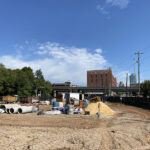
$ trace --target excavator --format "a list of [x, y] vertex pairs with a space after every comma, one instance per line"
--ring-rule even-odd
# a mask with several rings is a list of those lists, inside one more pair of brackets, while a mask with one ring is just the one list
[[100, 102], [101, 100], [102, 99], [98, 96], [96, 96], [88, 100], [92, 103], [95, 102]]
[[94, 103], [101, 102], [101, 98], [98, 96], [96, 96], [90, 99], [86, 100], [83, 101], [83, 108], [88, 107], [86, 106], [90, 103]]

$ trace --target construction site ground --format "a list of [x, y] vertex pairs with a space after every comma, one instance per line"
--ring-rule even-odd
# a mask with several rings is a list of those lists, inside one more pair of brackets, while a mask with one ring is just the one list
[[99, 119], [95, 116], [71, 115], [45, 115], [37, 116], [36, 113], [24, 114], [0, 114], [0, 138], [1, 136], [0, 145], [0, 149], [5, 150], [71, 150], [133, 150], [150, 150], [150, 111], [135, 107], [120, 104], [110, 103], [108, 105], [118, 113], [113, 116], [106, 116]]

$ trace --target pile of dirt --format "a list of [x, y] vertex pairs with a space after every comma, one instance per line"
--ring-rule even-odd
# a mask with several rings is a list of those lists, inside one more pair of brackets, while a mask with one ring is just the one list
[[90, 112], [90, 115], [94, 115], [98, 112], [102, 112], [100, 113], [104, 116], [115, 115], [116, 113], [116, 112], [112, 110], [112, 109], [102, 102], [98, 102], [96, 103], [92, 103], [87, 106], [84, 110], [84, 114], [87, 110], [88, 111]]

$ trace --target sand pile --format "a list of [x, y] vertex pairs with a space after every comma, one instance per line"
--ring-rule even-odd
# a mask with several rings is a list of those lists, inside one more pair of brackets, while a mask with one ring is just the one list
[[90, 113], [90, 115], [94, 115], [98, 112], [102, 112], [100, 113], [104, 116], [107, 116], [116, 114], [116, 112], [112, 110], [112, 109], [102, 102], [98, 102], [96, 103], [92, 103], [87, 106], [84, 110], [84, 112], [87, 111], [91, 112]]

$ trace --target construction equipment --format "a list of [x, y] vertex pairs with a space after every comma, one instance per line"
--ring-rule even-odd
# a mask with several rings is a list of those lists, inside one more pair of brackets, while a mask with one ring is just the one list
[[70, 103], [71, 103], [76, 106], [78, 106], [80, 101], [78, 101], [80, 100], [72, 97], [70, 97]]
[[5, 103], [12, 103], [17, 102], [17, 97], [15, 96], [3, 96], [2, 99]]
[[92, 103], [95, 102], [101, 102], [101, 98], [98, 96], [96, 96], [88, 100]]

